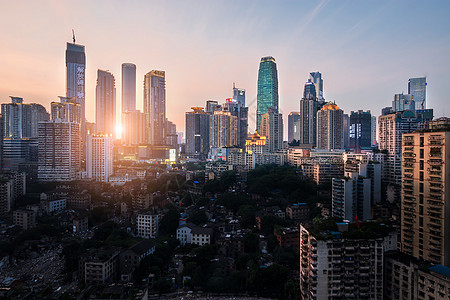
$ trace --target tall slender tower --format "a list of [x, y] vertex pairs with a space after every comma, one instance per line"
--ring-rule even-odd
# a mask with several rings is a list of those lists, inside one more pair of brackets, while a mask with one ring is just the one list
[[109, 72], [105, 71], [99, 69], [97, 75], [96, 98], [96, 122], [97, 132], [101, 132], [105, 134], [112, 135], [114, 136], [115, 130], [116, 102], [116, 98], [115, 79], [113, 75]]
[[128, 111], [132, 111], [136, 110], [136, 65], [131, 63], [123, 63], [122, 66], [122, 114]]
[[316, 91], [316, 95], [318, 99], [319, 102], [324, 102], [323, 91], [323, 83], [322, 74], [319, 72], [311, 72], [310, 74], [310, 78], [311, 80], [314, 84]]
[[274, 107], [277, 114], [278, 112], [279, 101], [278, 86], [278, 80], [276, 63], [274, 58], [270, 56], [261, 58], [258, 76], [257, 108], [257, 131], [259, 132], [261, 128], [261, 115], [266, 114], [269, 107]]
[[426, 85], [427, 87], [426, 77], [422, 77], [418, 78], [410, 78], [408, 81], [408, 94], [412, 95], [413, 99], [415, 102], [415, 106], [416, 110], [421, 110], [426, 109]]
[[75, 37], [74, 39], [74, 43], [67, 43], [66, 54], [66, 97], [71, 98], [75, 97], [77, 103], [79, 103], [81, 108], [81, 136], [84, 146], [85, 136], [85, 123], [86, 119], [85, 114], [85, 68], [86, 64], [85, 51], [85, 47], [82, 45], [75, 44]]
[[317, 112], [319, 108], [319, 104], [317, 100], [316, 91], [314, 83], [309, 79], [305, 84], [303, 97], [300, 101], [300, 144], [309, 145], [315, 148], [316, 144], [316, 124]]
[[150, 145], [165, 145], [165, 127], [166, 115], [165, 111], [166, 107], [165, 102], [166, 102], [165, 91], [165, 71], [152, 70], [145, 75], [144, 80], [144, 111], [147, 119], [146, 126], [148, 130], [148, 139], [147, 143]]

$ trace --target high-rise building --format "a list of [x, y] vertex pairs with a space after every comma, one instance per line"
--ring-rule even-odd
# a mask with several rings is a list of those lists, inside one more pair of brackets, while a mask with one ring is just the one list
[[38, 122], [49, 120], [49, 115], [46, 110], [42, 105], [34, 103], [28, 104], [23, 103], [23, 98], [11, 96], [11, 103], [7, 103], [1, 104], [1, 111], [3, 118], [4, 137], [7, 138], [19, 139], [24, 138], [36, 138], [38, 135]]
[[322, 149], [334, 150], [335, 149], [344, 149], [343, 124], [343, 110], [341, 109], [335, 104], [331, 102], [327, 102], [317, 113], [317, 148]]
[[355, 296], [359, 299], [383, 299], [383, 282], [384, 254], [388, 251], [395, 250], [397, 245], [397, 232], [390, 230], [386, 225], [377, 223], [362, 223], [359, 227], [353, 224], [343, 223], [332, 224], [324, 222], [321, 227], [308, 229], [300, 224], [300, 299], [308, 300], [331, 299], [343, 299]]
[[123, 144], [128, 145], [141, 145], [147, 143], [147, 137], [145, 124], [146, 120], [145, 118], [145, 114], [138, 110], [131, 111], [127, 111], [122, 113], [123, 119], [123, 125], [122, 140]]
[[448, 186], [450, 182], [450, 165], [449, 161], [450, 153], [450, 133], [447, 129], [441, 131], [437, 128], [431, 131], [408, 133], [403, 134], [403, 139], [400, 143], [402, 148], [402, 158], [401, 217], [401, 234], [400, 251], [417, 258], [422, 259], [438, 264], [450, 267], [450, 220], [449, 216], [450, 206], [450, 190]]
[[145, 75], [144, 80], [144, 113], [146, 114], [147, 122], [146, 126], [148, 138], [147, 143], [150, 145], [165, 145], [165, 131], [166, 109], [165, 73], [165, 71], [152, 70]]
[[415, 101], [413, 100], [413, 96], [409, 94], [405, 94], [401, 93], [403, 94], [396, 94], [394, 95], [394, 99], [392, 102], [392, 108], [393, 112], [396, 112], [408, 110], [415, 112]]
[[317, 116], [317, 112], [319, 108], [319, 104], [317, 100], [315, 84], [309, 79], [306, 83], [305, 82], [303, 97], [300, 101], [300, 144], [306, 145], [310, 145], [312, 147], [316, 147], [316, 134], [317, 124], [316, 120]]
[[246, 101], [245, 97], [246, 91], [245, 89], [237, 88], [236, 87], [234, 83], [233, 84], [233, 99], [235, 99], [238, 103], [240, 107], [245, 107], [245, 101]]
[[238, 130], [237, 132], [238, 122], [237, 117], [233, 116], [229, 111], [216, 111], [210, 116], [210, 120], [209, 122], [210, 126], [209, 133], [210, 135], [209, 140], [211, 148], [228, 147], [235, 146], [237, 143]]
[[377, 118], [376, 116], [372, 116], [371, 119], [371, 145], [372, 147], [376, 147], [377, 145], [377, 141], [376, 137], [377, 131]]
[[209, 148], [210, 144], [209, 142], [210, 114], [204, 111], [202, 107], [192, 107], [193, 112], [186, 112], [186, 137], [185, 135], [186, 143], [186, 155], [192, 156], [200, 158], [205, 158], [209, 152]]
[[99, 69], [97, 73], [96, 100], [96, 128], [98, 133], [102, 133], [110, 135], [115, 136], [116, 116], [116, 97], [115, 80], [114, 76], [110, 72], [104, 71]]
[[86, 153], [87, 151], [86, 165], [87, 177], [96, 180], [94, 181], [108, 182], [110, 177], [113, 173], [113, 139], [111, 135], [100, 134], [94, 135], [92, 134], [87, 136], [87, 142]]
[[350, 115], [349, 141], [349, 147], [358, 153], [361, 151], [361, 148], [370, 148], [372, 145], [372, 120], [370, 111], [365, 112], [361, 110], [355, 111], [357, 112], [352, 111]]
[[294, 140], [299, 141], [300, 139], [300, 113], [298, 112], [291, 112], [288, 116], [288, 142], [292, 142]]
[[80, 170], [81, 160], [80, 124], [75, 122], [68, 122], [60, 119], [39, 123], [39, 131], [38, 148], [39, 154], [38, 177], [39, 181], [68, 181], [76, 179], [77, 174]]
[[136, 65], [131, 63], [123, 63], [122, 66], [122, 113], [129, 111], [136, 111]]
[[76, 122], [81, 124], [81, 105], [75, 101], [75, 98], [68, 99], [70, 98], [60, 96], [60, 102], [51, 102], [51, 119], [54, 120], [59, 119], [70, 122]]
[[403, 112], [399, 112], [392, 114], [378, 116], [379, 148], [382, 152], [384, 149], [387, 153], [383, 165], [383, 181], [388, 184], [394, 187], [394, 199], [399, 200], [400, 196], [401, 172], [402, 168], [401, 164], [402, 146], [402, 134], [414, 131], [417, 127], [417, 121], [414, 112], [408, 110]]
[[176, 124], [166, 119], [166, 145], [177, 146], [178, 142], [178, 138], [176, 128]]
[[349, 135], [350, 119], [348, 114], [343, 114], [343, 129], [344, 145], [344, 149], [348, 149], [349, 147]]
[[323, 94], [323, 83], [322, 74], [319, 72], [311, 72], [310, 75], [309, 79], [313, 82], [316, 90], [316, 95], [318, 99], [318, 101], [323, 102], [325, 101]]
[[269, 107], [266, 114], [261, 115], [261, 135], [267, 137], [267, 142], [269, 152], [274, 152], [279, 150], [283, 148], [283, 123], [282, 114], [278, 113], [275, 108]]
[[426, 85], [427, 87], [426, 77], [421, 77], [417, 78], [410, 78], [408, 81], [408, 94], [412, 95], [413, 99], [415, 102], [415, 106], [416, 110], [421, 110], [426, 109]]
[[218, 101], [214, 100], [207, 100], [206, 103], [206, 109], [205, 111], [210, 114], [212, 114], [217, 110], [221, 110], [222, 106], [218, 104]]
[[[232, 98], [228, 98], [222, 106], [223, 110], [230, 112], [232, 116], [236, 117], [237, 121], [237, 130], [236, 145], [242, 148], [245, 146], [245, 141], [247, 137], [248, 133], [248, 107], [241, 106], [241, 103], [245, 103], [245, 90], [235, 89], [233, 91], [237, 90], [244, 91], [244, 97], [241, 96], [239, 100]], [[215, 109], [220, 111], [220, 106]]]
[[258, 78], [257, 101], [257, 123], [256, 125], [257, 131], [260, 131], [261, 115], [267, 113], [267, 109], [273, 106], [278, 114], [279, 99], [278, 88], [278, 80], [276, 63], [274, 58], [270, 56], [261, 58], [259, 69]]
[[81, 140], [84, 144], [86, 132], [85, 125], [86, 120], [85, 111], [85, 70], [86, 66], [85, 49], [84, 45], [80, 45], [73, 43], [67, 43], [66, 54], [66, 97], [71, 98], [75, 97], [76, 103], [80, 104], [81, 112]]

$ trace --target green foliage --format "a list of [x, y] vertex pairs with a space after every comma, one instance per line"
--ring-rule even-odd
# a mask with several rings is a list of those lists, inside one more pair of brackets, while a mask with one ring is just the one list
[[259, 238], [257, 234], [251, 233], [247, 233], [244, 237], [244, 252], [247, 253], [255, 253], [259, 252]]
[[261, 225], [261, 231], [266, 235], [273, 235], [275, 226], [277, 225], [283, 227], [289, 226], [289, 222], [273, 215], [267, 215], [262, 218]]
[[164, 216], [161, 220], [160, 227], [159, 226], [160, 234], [163, 235], [172, 235], [176, 234], [176, 229], [178, 228], [180, 215], [176, 207], [175, 206], [171, 206], [169, 210]]
[[92, 224], [97, 224], [105, 222], [109, 219], [109, 215], [111, 212], [111, 210], [109, 208], [105, 207], [95, 207], [90, 213], [89, 219], [89, 223]]
[[236, 214], [238, 210], [242, 205], [246, 205], [255, 206], [255, 201], [242, 194], [228, 193], [224, 193], [226, 194], [223, 194], [218, 197], [217, 204], [222, 205], [228, 209], [232, 210]]
[[208, 220], [208, 218], [204, 210], [194, 210], [191, 214], [188, 219], [188, 221], [197, 225], [200, 225], [206, 223]]
[[240, 206], [237, 212], [237, 215], [241, 217], [240, 223], [243, 228], [253, 228], [255, 224], [255, 214], [256, 208], [251, 205], [245, 204]]

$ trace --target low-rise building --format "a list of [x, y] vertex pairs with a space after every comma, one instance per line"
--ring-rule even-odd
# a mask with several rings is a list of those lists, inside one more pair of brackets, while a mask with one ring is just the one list
[[13, 216], [13, 223], [18, 226], [22, 227], [22, 229], [27, 230], [36, 226], [36, 213], [32, 210], [19, 209], [14, 211]]
[[156, 238], [158, 234], [160, 220], [162, 215], [158, 214], [146, 213], [141, 213], [137, 215], [136, 223], [137, 225], [137, 236], [147, 239], [152, 238]]
[[301, 221], [303, 220], [307, 220], [309, 217], [310, 210], [309, 206], [305, 203], [295, 203], [297, 204], [293, 204], [286, 207], [286, 215], [288, 219]]
[[155, 249], [155, 245], [151, 241], [147, 240], [142, 240], [125, 250], [120, 253], [120, 266], [121, 280], [125, 281], [129, 281], [133, 272], [135, 268], [139, 267], [142, 260], [148, 256], [154, 253]]
[[86, 255], [80, 258], [79, 267], [80, 275], [84, 280], [85, 284], [102, 284], [114, 282], [116, 281], [118, 276], [119, 260], [119, 255], [120, 251], [117, 249], [103, 249], [99, 250], [95, 249]]
[[180, 226], [177, 230], [177, 240], [179, 240], [181, 245], [192, 244], [199, 245], [197, 246], [202, 246], [207, 244], [211, 244], [213, 233], [213, 228], [201, 227], [191, 223], [187, 223]]

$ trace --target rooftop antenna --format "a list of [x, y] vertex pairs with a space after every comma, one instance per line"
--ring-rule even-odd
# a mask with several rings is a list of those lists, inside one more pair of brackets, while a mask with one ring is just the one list
[[75, 41], [75, 36], [74, 29], [72, 29], [73, 38], [73, 42], [75, 45], [76, 39]]

